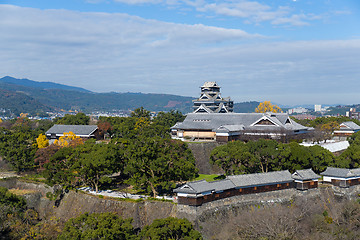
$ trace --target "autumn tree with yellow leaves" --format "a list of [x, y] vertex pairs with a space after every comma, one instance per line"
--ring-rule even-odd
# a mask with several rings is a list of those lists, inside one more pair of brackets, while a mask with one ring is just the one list
[[74, 133], [70, 131], [71, 132], [65, 132], [62, 137], [61, 137], [57, 140], [54, 141], [54, 144], [62, 147], [66, 147], [70, 146], [72, 141], [74, 141], [78, 143], [81, 142], [82, 144], [82, 142], [79, 136], [75, 135]]
[[49, 146], [49, 141], [44, 134], [40, 134], [36, 140], [38, 148], [44, 148]]
[[255, 110], [255, 112], [260, 113], [272, 112], [277, 113], [281, 113], [283, 112], [281, 108], [278, 106], [273, 104], [272, 105], [270, 101], [263, 101], [265, 102], [261, 102]]

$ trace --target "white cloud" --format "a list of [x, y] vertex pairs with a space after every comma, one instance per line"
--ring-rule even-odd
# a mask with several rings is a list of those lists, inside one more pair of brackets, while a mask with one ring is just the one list
[[24, 77], [40, 81], [51, 81], [83, 87], [94, 91], [145, 92], [167, 93], [192, 96], [198, 96], [198, 87], [205, 81], [217, 81], [223, 88], [224, 96], [230, 96], [237, 101], [260, 100], [268, 99], [280, 103], [303, 103], [320, 102], [349, 103], [360, 102], [358, 91], [360, 87], [360, 71], [358, 67], [360, 60], [360, 40], [276, 42], [269, 43], [264, 36], [248, 33], [241, 30], [213, 27], [199, 24], [195, 25], [177, 24], [145, 19], [125, 14], [87, 13], [63, 10], [42, 10], [5, 5], [0, 5], [0, 77], [6, 75], [17, 77]]
[[134, 4], [142, 4], [146, 3], [153, 4], [157, 4], [163, 2], [162, 0], [113, 0], [116, 2], [124, 3], [133, 5]]
[[151, 4], [161, 4], [174, 7], [175, 6], [181, 7], [183, 6], [190, 7], [199, 12], [221, 16], [226, 16], [244, 19], [245, 23], [258, 23], [268, 21], [272, 24], [277, 25], [281, 24], [286, 25], [298, 26], [309, 25], [309, 21], [316, 20], [323, 18], [321, 16], [317, 16], [311, 13], [304, 13], [298, 14], [294, 13], [294, 9], [286, 6], [281, 6], [273, 7], [256, 1], [240, 0], [217, 0], [213, 1], [199, 0], [191, 1], [193, 0], [114, 0], [112, 1], [133, 5], [142, 4], [146, 3]]

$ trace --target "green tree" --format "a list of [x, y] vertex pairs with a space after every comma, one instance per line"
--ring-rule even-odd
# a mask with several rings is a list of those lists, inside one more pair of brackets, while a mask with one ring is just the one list
[[118, 172], [122, 172], [125, 165], [124, 153], [120, 151], [120, 148], [116, 145], [112, 143], [106, 144], [97, 144], [93, 141], [88, 141], [84, 144], [79, 146], [75, 149], [76, 160], [75, 158], [74, 165], [70, 168], [73, 170], [75, 177], [93, 188], [98, 192], [99, 188], [103, 184], [112, 182], [108, 176], [114, 173]]
[[168, 129], [173, 126], [178, 122], [182, 122], [185, 118], [186, 116], [181, 113], [182, 112], [172, 110], [171, 111], [164, 113], [166, 112], [159, 112], [153, 120], [153, 122], [154, 124], [163, 126], [167, 128]]
[[90, 120], [90, 117], [85, 114], [80, 112], [75, 115], [66, 114], [63, 118], [57, 119], [55, 120], [56, 124], [73, 125], [88, 125]]
[[174, 187], [176, 181], [185, 181], [194, 178], [198, 170], [195, 167], [195, 160], [190, 150], [185, 143], [175, 140], [156, 138], [151, 138], [139, 137], [139, 138], [130, 142], [127, 151], [128, 163], [126, 169], [129, 174], [130, 178], [128, 182], [138, 189], [142, 189], [149, 193], [150, 191], [155, 198], [159, 190], [163, 191], [167, 191]]
[[322, 124], [320, 128], [325, 134], [325, 141], [329, 139], [331, 139], [332, 136], [334, 131], [339, 129], [340, 127], [339, 123], [335, 121], [333, 121], [326, 123]]
[[76, 180], [74, 176], [74, 173], [72, 168], [74, 163], [75, 159], [74, 153], [75, 151], [73, 147], [63, 147], [57, 150], [53, 156], [51, 156], [49, 162], [45, 163], [44, 166], [45, 170], [44, 170], [43, 174], [47, 181], [50, 185], [55, 184], [61, 184], [65, 186], [69, 187], [73, 186]]
[[359, 168], [360, 166], [360, 145], [358, 144], [352, 144], [337, 158], [336, 162], [336, 166], [338, 167], [347, 168]]
[[25, 199], [9, 192], [7, 188], [1, 187], [0, 188], [0, 239], [2, 235], [2, 237], [5, 237], [1, 239], [10, 239], [11, 235], [11, 229], [13, 224], [20, 219], [21, 219], [21, 214], [26, 208], [26, 204]]
[[136, 109], [132, 112], [131, 113], [131, 117], [141, 118], [145, 118], [149, 120], [150, 120], [151, 115], [150, 111], [147, 110], [142, 107]]
[[83, 240], [99, 239], [110, 240], [126, 240], [135, 239], [136, 235], [134, 229], [132, 225], [132, 219], [123, 219], [119, 217], [113, 213], [96, 213], [90, 214], [86, 213], [71, 219], [66, 222], [62, 234], [57, 238], [60, 240], [76, 239]]
[[12, 167], [15, 171], [20, 172], [34, 169], [34, 156], [37, 148], [35, 142], [35, 135], [27, 125], [20, 125], [22, 124], [13, 126], [11, 130], [0, 128], [0, 155], [3, 156], [6, 161], [10, 163]]
[[182, 219], [169, 217], [164, 219], [157, 219], [150, 225], [143, 228], [139, 235], [140, 240], [145, 240], [147, 239], [152, 240], [170, 240], [168, 239], [177, 240], [199, 240], [203, 239], [200, 233], [196, 231], [190, 221], [184, 218]]
[[282, 160], [283, 169], [287, 169], [291, 172], [295, 172], [293, 171], [306, 168], [311, 168], [312, 166], [312, 161], [313, 157], [308, 147], [302, 146], [295, 142], [291, 142], [285, 146], [285, 150], [283, 151], [289, 150], [289, 152], [287, 152], [287, 156], [282, 159]]
[[328, 166], [334, 166], [335, 162], [335, 158], [333, 154], [328, 150], [323, 148], [323, 147], [316, 145], [315, 146], [311, 146], [307, 149], [310, 151], [311, 159], [311, 166], [310, 166], [314, 172], [319, 173], [325, 171]]
[[248, 142], [249, 150], [251, 154], [255, 157], [254, 160], [254, 165], [258, 168], [254, 171], [259, 172], [265, 172], [277, 170], [279, 161], [278, 162], [278, 157], [280, 153], [278, 149], [278, 142], [274, 140], [260, 139], [256, 141], [252, 141]]
[[249, 152], [249, 148], [247, 144], [243, 142], [239, 141], [233, 141], [235, 142], [230, 142], [224, 145], [219, 146], [213, 149], [210, 155], [210, 159], [211, 163], [218, 166], [225, 171], [226, 174], [229, 175], [236, 174], [251, 173], [253, 165], [254, 160], [254, 156]]

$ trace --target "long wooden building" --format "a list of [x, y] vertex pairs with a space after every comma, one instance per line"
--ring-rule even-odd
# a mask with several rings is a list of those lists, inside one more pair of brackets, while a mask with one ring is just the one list
[[317, 187], [317, 181], [320, 176], [316, 175], [310, 168], [305, 170], [296, 171], [292, 176], [288, 170], [263, 173], [250, 174], [227, 176], [227, 179], [212, 182], [208, 182], [204, 180], [189, 182], [175, 189], [174, 192], [177, 193], [178, 203], [193, 206], [199, 206], [205, 203], [217, 200], [234, 196], [273, 191], [297, 187], [299, 189], [294, 180], [299, 181], [297, 180], [303, 181], [303, 187], [299, 190], [304, 190]]

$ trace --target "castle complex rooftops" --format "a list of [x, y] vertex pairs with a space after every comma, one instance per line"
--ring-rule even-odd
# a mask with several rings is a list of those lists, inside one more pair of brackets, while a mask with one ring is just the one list
[[283, 113], [229, 113], [224, 116], [224, 114], [218, 113], [207, 114], [193, 113], [189, 113], [183, 122], [177, 124], [172, 128], [181, 129], [197, 129], [210, 130], [216, 132], [227, 132], [243, 130], [278, 130], [289, 130], [294, 131], [307, 130], [307, 127], [301, 125], [297, 123], [290, 119], [288, 115]]

